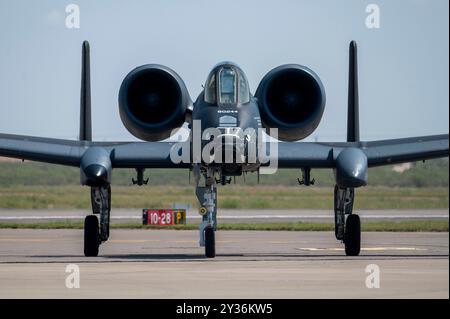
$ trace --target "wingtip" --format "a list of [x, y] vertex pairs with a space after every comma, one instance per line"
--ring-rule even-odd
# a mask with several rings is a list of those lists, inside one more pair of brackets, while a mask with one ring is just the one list
[[352, 40], [349, 45], [349, 46], [351, 50], [355, 50], [357, 47], [357, 42], [354, 40]]

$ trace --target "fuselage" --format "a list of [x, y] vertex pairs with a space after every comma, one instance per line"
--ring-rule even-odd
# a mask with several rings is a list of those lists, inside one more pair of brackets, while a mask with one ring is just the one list
[[257, 146], [258, 134], [261, 128], [261, 122], [257, 100], [250, 92], [247, 80], [244, 73], [236, 64], [229, 62], [223, 62], [214, 67], [207, 78], [204, 89], [195, 101], [192, 116], [192, 125], [200, 129], [202, 141], [202, 154], [211, 149], [211, 162], [203, 161], [203, 165], [219, 168], [224, 176], [242, 175], [242, 171], [249, 171], [256, 170], [259, 166], [257, 158], [248, 153], [250, 148]]
[[269, 137], [277, 140], [290, 142], [300, 140], [310, 135], [319, 124], [325, 107], [325, 92], [319, 77], [311, 70], [298, 64], [287, 64], [276, 67], [265, 75], [252, 96], [245, 73], [233, 62], [222, 62], [213, 67], [206, 79], [204, 88], [193, 103], [185, 84], [178, 74], [166, 66], [155, 64], [144, 65], [134, 69], [124, 79], [119, 91], [119, 110], [122, 121], [129, 132], [139, 139], [150, 142], [162, 141], [172, 136], [187, 122], [189, 126], [191, 146], [183, 147], [184, 151], [175, 155], [174, 163], [179, 163], [180, 157], [183, 163], [200, 164], [202, 169], [212, 169], [223, 176], [235, 176], [247, 171], [257, 171], [261, 165], [267, 166], [274, 154], [276, 160], [276, 146], [272, 155], [272, 148], [262, 141]]

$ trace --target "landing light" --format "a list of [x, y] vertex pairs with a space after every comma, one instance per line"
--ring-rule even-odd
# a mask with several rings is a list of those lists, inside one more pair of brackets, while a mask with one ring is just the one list
[[201, 216], [202, 216], [206, 214], [207, 213], [207, 209], [206, 208], [202, 206], [201, 208], [200, 206], [199, 213]]

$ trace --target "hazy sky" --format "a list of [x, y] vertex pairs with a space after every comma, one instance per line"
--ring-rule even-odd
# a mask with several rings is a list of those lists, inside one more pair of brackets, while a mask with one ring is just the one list
[[[358, 40], [359, 54], [361, 137], [365, 140], [445, 133], [449, 132], [449, 0], [407, 0], [371, 1], [311, 0], [251, 1], [171, 0], [131, 1], [0, 0], [0, 132], [75, 139], [78, 134], [81, 43], [85, 38], [91, 42], [93, 133], [95, 140], [134, 140], [120, 122], [117, 99], [118, 90], [124, 76], [136, 66], [149, 63], [160, 63], [173, 68], [184, 79], [193, 100], [198, 95], [211, 67], [219, 61], [230, 60], [238, 63], [247, 75], [253, 92], [266, 72], [279, 64], [296, 63], [308, 66], [321, 77], [327, 94], [327, 104], [321, 124], [311, 137], [317, 136], [321, 140], [344, 140], [346, 133], [346, 119], [348, 44], [351, 39]], [[65, 7], [72, 2], [80, 6], [80, 29], [67, 29], [65, 25]], [[365, 24], [367, 6], [371, 2], [380, 6], [380, 29], [368, 29]]]

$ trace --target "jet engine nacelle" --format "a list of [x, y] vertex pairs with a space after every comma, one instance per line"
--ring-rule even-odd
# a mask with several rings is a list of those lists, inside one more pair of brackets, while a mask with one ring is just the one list
[[120, 88], [119, 95], [119, 108], [121, 120], [130, 133], [140, 139], [147, 141], [159, 141], [170, 137], [172, 130], [181, 127], [185, 120], [186, 109], [191, 102], [187, 89], [183, 81], [179, 75], [169, 68], [161, 65], [152, 64], [141, 66], [133, 70], [125, 77]]
[[278, 128], [278, 139], [284, 141], [294, 141], [302, 139], [310, 135], [317, 127], [321, 119], [325, 105], [325, 93], [324, 88], [318, 76], [311, 70], [303, 66], [292, 64], [279, 66], [267, 73], [261, 81], [258, 87], [255, 95], [257, 98], [262, 122], [265, 128]]

